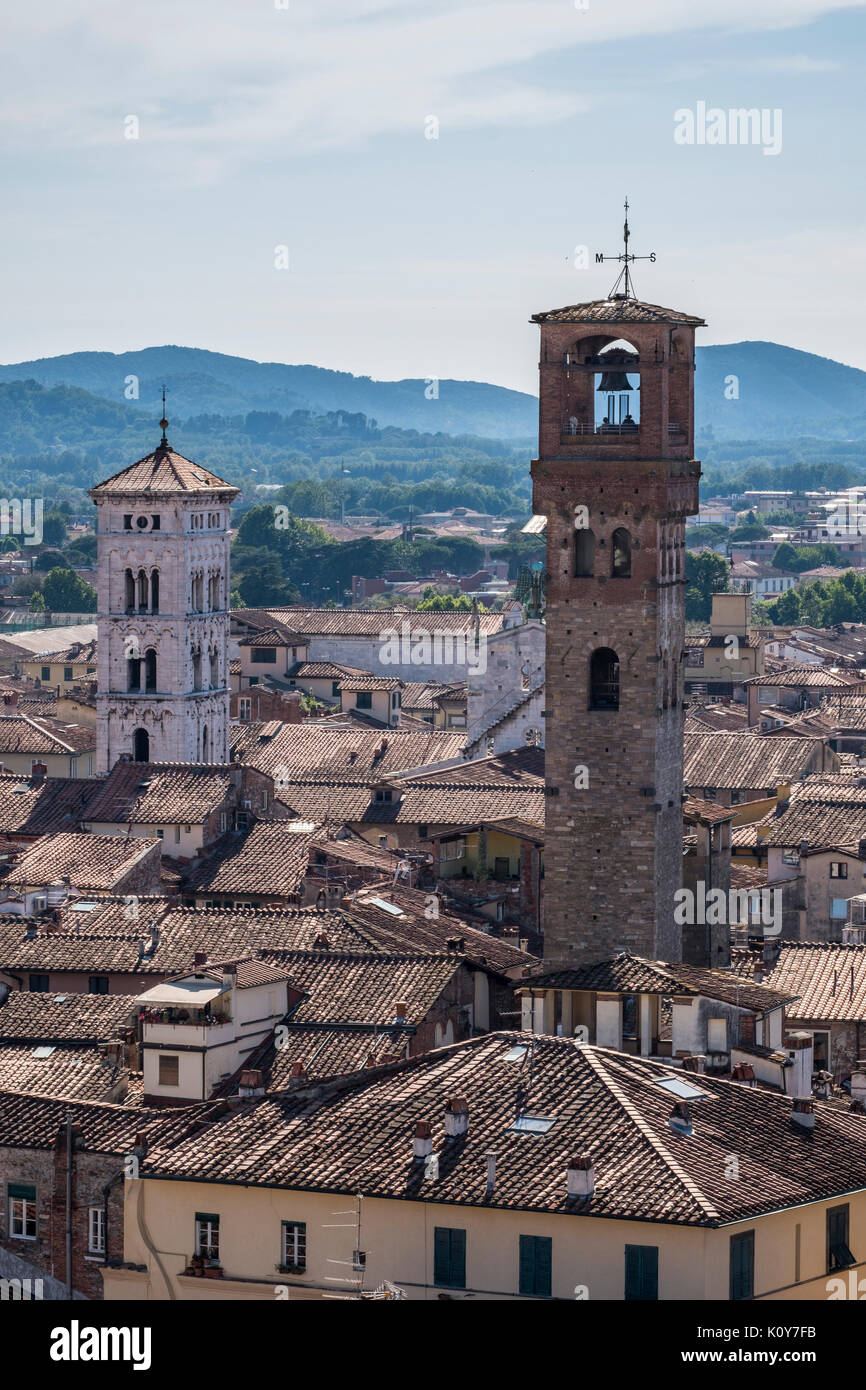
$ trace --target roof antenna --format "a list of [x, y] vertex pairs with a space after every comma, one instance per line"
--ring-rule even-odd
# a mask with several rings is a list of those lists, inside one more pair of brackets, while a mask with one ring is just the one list
[[655, 251], [645, 256], [637, 256], [629, 252], [630, 231], [628, 219], [629, 204], [627, 196], [624, 203], [625, 217], [623, 230], [624, 250], [616, 256], [608, 256], [596, 253], [596, 263], [602, 263], [606, 260], [614, 260], [622, 263], [622, 268], [612, 289], [608, 295], [608, 299], [635, 299], [634, 285], [629, 268], [629, 264], [639, 259], [645, 259], [654, 263], [656, 259]]
[[162, 435], [160, 445], [161, 448], [167, 448], [168, 444], [166, 432], [169, 422], [166, 416], [166, 390], [164, 384], [162, 387], [162, 417], [159, 422], [160, 427], [162, 431]]

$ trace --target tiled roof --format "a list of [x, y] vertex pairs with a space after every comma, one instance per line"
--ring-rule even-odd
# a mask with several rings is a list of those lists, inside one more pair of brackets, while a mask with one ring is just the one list
[[0, 760], [4, 755], [17, 754], [73, 754], [96, 749], [96, 727], [77, 724], [67, 724], [49, 717], [35, 717], [23, 712], [19, 709], [15, 714], [0, 713]]
[[558, 989], [647, 994], [701, 996], [764, 1013], [782, 1006], [792, 997], [749, 980], [732, 972], [674, 963], [653, 961], [623, 952], [610, 959], [576, 969], [545, 972], [521, 982], [520, 989]]
[[815, 758], [819, 745], [813, 740], [796, 737], [767, 738], [739, 733], [689, 733], [684, 736], [684, 782], [687, 787], [702, 787], [762, 789], [793, 781], [806, 775]]
[[[807, 1134], [791, 1123], [791, 1098], [708, 1076], [692, 1078], [705, 1098], [692, 1103], [693, 1132], [686, 1137], [669, 1124], [675, 1098], [658, 1083], [683, 1076], [680, 1068], [556, 1038], [511, 1032], [493, 1034], [410, 1059], [380, 1075], [360, 1073], [353, 1084], [306, 1095], [250, 1100], [191, 1138], [152, 1146], [143, 1164], [144, 1175], [347, 1194], [362, 1190], [365, 1196], [712, 1227], [866, 1188], [866, 1117], [815, 1102], [815, 1129]], [[591, 1199], [569, 1198], [565, 1175], [570, 1159], [582, 1153], [593, 1156], [595, 1189]], [[439, 1164], [435, 1182], [425, 1176], [425, 1163], [412, 1160], [412, 1137], [417, 1121], [429, 1121]], [[444, 1135], [445, 1104], [455, 1096], [466, 1098], [469, 1130], [455, 1142]], [[514, 1132], [516, 1115], [545, 1115], [554, 1121], [545, 1133]], [[494, 1193], [487, 1192], [487, 1153], [498, 1153]], [[730, 1182], [726, 1162], [732, 1152], [738, 1155], [740, 1181]], [[522, 1060], [509, 1060], [520, 1046], [527, 1048]]]
[[133, 838], [66, 832], [42, 837], [27, 848], [11, 869], [5, 881], [8, 885], [37, 886], [47, 885], [58, 879], [68, 878], [71, 886], [84, 891], [108, 891], [131, 870], [135, 863], [160, 842], [157, 838]]
[[80, 993], [47, 993], [12, 990], [0, 1008], [0, 1043], [52, 1044], [57, 1043], [86, 1045], [118, 1038], [134, 1025], [137, 1014], [134, 996], [117, 994], [99, 995]]
[[430, 730], [368, 729], [356, 727], [343, 730], [327, 726], [282, 723], [271, 737], [261, 737], [267, 725], [253, 722], [232, 726], [233, 753], [244, 764], [255, 767], [282, 781], [301, 782], [325, 782], [331, 779], [360, 783], [410, 769], [459, 760], [462, 756], [464, 737], [463, 732], [443, 732]]
[[287, 673], [290, 678], [301, 679], [330, 679], [335, 680], [351, 676], [363, 676], [373, 674], [362, 669], [339, 664], [327, 661], [299, 661], [292, 666]]
[[466, 694], [466, 682], [443, 683], [430, 681], [412, 682], [406, 681], [404, 685], [402, 696], [402, 709], [407, 710], [433, 710], [435, 699], [441, 695], [458, 697]]
[[820, 707], [833, 722], [834, 727], [841, 730], [866, 732], [866, 695], [854, 694], [835, 694], [825, 700]]
[[185, 878], [185, 890], [198, 893], [268, 895], [295, 895], [307, 871], [308, 851], [314, 834], [310, 829], [298, 830], [296, 821], [260, 821], [242, 838], [232, 833], [222, 837], [207, 856]]
[[843, 688], [864, 683], [864, 679], [859, 673], [829, 669], [815, 664], [791, 665], [780, 671], [750, 678], [743, 683], [748, 686], [790, 688], [814, 688], [835, 687]]
[[[500, 632], [504, 618], [502, 613], [480, 612], [476, 615], [470, 610], [436, 612], [405, 609], [329, 609], [298, 607], [268, 608], [268, 615], [297, 633], [324, 636], [359, 636], [386, 639], [385, 635], [395, 631], [401, 637], [406, 622], [406, 633], [440, 633], [471, 636], [477, 622], [480, 635]], [[244, 614], [242, 610], [237, 616], [243, 619]]]
[[0, 1045], [0, 1092], [11, 1090], [28, 1092], [34, 1095], [62, 1097], [79, 1100], [106, 1100], [114, 1098], [115, 1089], [124, 1079], [124, 1068], [107, 1064], [98, 1046], [59, 1046], [47, 1056], [36, 1056], [37, 1048], [29, 1044], [12, 1044]]
[[279, 799], [297, 815], [313, 820], [362, 824], [404, 824], [452, 827], [512, 817], [543, 827], [545, 806], [543, 785], [512, 785], [501, 787], [489, 784], [471, 785], [399, 779], [394, 785], [394, 800], [377, 802], [374, 789], [352, 782], [293, 782], [279, 789]]
[[348, 677], [339, 681], [340, 692], [352, 693], [366, 691], [391, 690], [402, 689], [404, 682], [396, 677], [386, 677], [374, 675]]
[[298, 637], [281, 626], [263, 630], [253, 635], [245, 636], [238, 638], [240, 647], [283, 647], [296, 646], [298, 642]]
[[[437, 916], [428, 915], [431, 895], [403, 887], [389, 888], [382, 889], [371, 888], [355, 895], [345, 911], [371, 941], [381, 948], [397, 951], [455, 952], [474, 965], [503, 973], [538, 964], [537, 958], [519, 949], [516, 945], [473, 924], [441, 901]], [[399, 908], [400, 916], [380, 903]]]
[[719, 704], [689, 705], [686, 714], [684, 732], [744, 732], [748, 724], [748, 712], [745, 706]]
[[104, 784], [100, 778], [46, 778], [41, 781], [33, 778], [11, 774], [0, 774], [0, 833], [25, 835], [29, 836], [77, 828], [95, 797], [99, 795]]
[[98, 650], [97, 639], [84, 643], [77, 643], [61, 650], [41, 653], [30, 658], [33, 662], [41, 662], [45, 664], [57, 664], [61, 663], [76, 664], [92, 664], [97, 661]]
[[712, 825], [728, 820], [732, 820], [738, 812], [738, 808], [725, 807], [713, 801], [688, 795], [683, 804], [683, 818], [685, 823], [691, 825], [697, 824]]
[[[264, 909], [210, 909], [176, 908], [166, 913], [166, 902], [141, 900], [138, 920], [129, 920], [125, 903], [115, 903], [101, 911], [91, 927], [88, 915], [64, 910], [61, 929], [27, 936], [29, 924], [21, 918], [0, 918], [0, 970], [111, 973], [169, 976], [190, 969], [195, 953], [203, 950], [214, 961], [235, 960], [270, 948], [309, 949], [325, 934], [333, 949], [368, 949], [368, 940], [342, 913], [296, 908]], [[152, 939], [151, 926], [158, 928], [156, 947], [144, 953]]]
[[200, 493], [211, 494], [217, 490], [228, 490], [235, 495], [237, 489], [200, 465], [195, 464], [178, 454], [169, 446], [159, 446], [155, 451], [118, 472], [89, 490], [89, 495], [94, 498], [113, 493]]
[[397, 1002], [406, 1004], [405, 1020], [409, 1025], [421, 1023], [463, 962], [459, 957], [452, 955], [393, 954], [376, 951], [349, 954], [317, 950], [306, 952], [269, 951], [267, 959], [287, 970], [293, 988], [305, 989], [307, 996], [291, 1014], [291, 1021], [301, 1023], [353, 1023], [389, 1024], [395, 1022]]
[[230, 796], [238, 770], [227, 765], [203, 765], [118, 762], [100, 784], [100, 791], [87, 808], [86, 821], [95, 823], [164, 824], [181, 823], [200, 824]]
[[738, 891], [766, 887], [767, 879], [766, 868], [759, 868], [744, 864], [740, 864], [735, 861], [731, 863], [730, 876], [730, 884], [731, 888]]
[[785, 813], [773, 819], [765, 833], [761, 833], [759, 842], [764, 846], [778, 848], [797, 847], [806, 842], [811, 850], [848, 846], [856, 848], [861, 839], [866, 839], [866, 798], [849, 802], [810, 800], [793, 800]]
[[602, 322], [615, 323], [664, 323], [702, 326], [705, 322], [700, 318], [656, 305], [629, 298], [608, 298], [541, 312], [531, 316], [531, 322], [540, 323]]
[[80, 1146], [89, 1153], [125, 1154], [132, 1151], [138, 1133], [145, 1133], [152, 1142], [158, 1134], [165, 1142], [170, 1135], [194, 1130], [203, 1116], [213, 1112], [216, 1107], [201, 1104], [186, 1106], [179, 1110], [132, 1108], [113, 1104], [79, 1102], [70, 1105], [58, 1099], [19, 1093], [10, 1088], [0, 1091], [0, 1148], [53, 1149], [62, 1127], [69, 1121], [77, 1126]]
[[756, 967], [761, 967], [765, 983], [772, 988], [797, 997], [797, 1002], [787, 1009], [788, 1018], [799, 1021], [866, 1021], [866, 946], [831, 943], [806, 943], [781, 941], [776, 964], [768, 971], [762, 964], [762, 952], [735, 948], [732, 952], [732, 969], [745, 979], [751, 978]]
[[369, 1065], [371, 1061], [381, 1065], [383, 1057], [402, 1057], [414, 1030], [409, 1028], [362, 1025], [334, 1027], [329, 1026], [297, 1025], [290, 1023], [285, 1026], [285, 1043], [280, 1048], [272, 1047], [259, 1063], [266, 1076], [266, 1089], [270, 1093], [289, 1089], [292, 1082], [292, 1068], [295, 1062], [304, 1061], [307, 1076], [311, 1081], [352, 1073]]

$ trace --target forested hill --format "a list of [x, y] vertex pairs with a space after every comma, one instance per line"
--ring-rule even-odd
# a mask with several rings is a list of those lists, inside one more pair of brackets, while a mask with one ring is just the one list
[[[152, 420], [161, 414], [160, 389], [164, 382], [169, 388], [169, 413], [172, 419], [217, 416], [233, 419], [255, 413], [289, 416], [301, 409], [322, 417], [332, 411], [363, 415], [379, 424], [430, 434], [473, 435], [530, 445], [537, 432], [537, 398], [488, 383], [444, 379], [435, 383], [420, 379], [380, 381], [314, 366], [259, 362], [196, 348], [161, 346], [123, 353], [81, 352], [0, 367], [0, 383], [31, 380], [50, 387], [75, 387], [126, 410], [142, 409]], [[866, 439], [866, 372], [824, 358], [766, 341], [697, 347], [696, 420], [699, 438], [722, 440], [789, 440], [807, 436], [839, 440]], [[58, 423], [62, 423], [62, 400], [57, 398]]]

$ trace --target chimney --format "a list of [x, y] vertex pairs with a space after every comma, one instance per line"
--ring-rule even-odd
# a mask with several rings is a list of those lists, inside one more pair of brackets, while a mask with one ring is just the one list
[[38, 785], [42, 783], [47, 773], [47, 766], [41, 762], [37, 762], [32, 764], [31, 773], [31, 780]]
[[791, 1123], [810, 1133], [814, 1128], [815, 1124], [814, 1103], [813, 1098], [794, 1098], [792, 1102]]
[[446, 946], [449, 953], [457, 954], [462, 953], [465, 947], [465, 937], [454, 936], [446, 939]]
[[403, 1001], [395, 1003], [394, 1008], [394, 1017], [397, 1022], [406, 1022], [408, 1013], [408, 1005]]
[[290, 1080], [299, 1084], [305, 1082], [308, 1078], [306, 1063], [306, 1059], [302, 1058], [292, 1063], [290, 1074]]
[[595, 1172], [593, 1160], [590, 1154], [586, 1153], [570, 1160], [567, 1169], [567, 1192], [569, 1197], [585, 1198], [593, 1195], [594, 1189]]
[[866, 1059], [857, 1060], [856, 1068], [852, 1070], [850, 1081], [851, 1102], [858, 1101], [866, 1106]]
[[416, 1160], [423, 1159], [430, 1155], [433, 1149], [432, 1130], [432, 1124], [428, 1121], [417, 1121], [415, 1127], [413, 1142], [413, 1155]]
[[194, 967], [201, 967], [206, 966], [208, 959], [208, 953], [205, 951], [196, 951], [194, 954], [194, 958], [193, 963]]
[[669, 1126], [676, 1132], [685, 1136], [691, 1135], [693, 1131], [692, 1115], [688, 1104], [684, 1102], [676, 1102], [668, 1119]]
[[797, 1100], [812, 1100], [813, 1040], [811, 1033], [796, 1031], [786, 1035], [785, 1046], [790, 1060], [793, 1065], [785, 1070], [785, 1092]]
[[446, 1104], [444, 1120], [445, 1133], [447, 1137], [457, 1137], [467, 1133], [469, 1125], [469, 1112], [467, 1100], [462, 1097], [451, 1097]]
[[523, 953], [528, 953], [529, 942], [528, 938], [522, 937], [524, 938], [519, 938], [519, 948]]
[[246, 1097], [263, 1095], [265, 1091], [263, 1075], [262, 1071], [258, 1069], [245, 1069], [241, 1074], [239, 1082], [239, 1094]]
[[487, 1173], [486, 1192], [488, 1196], [494, 1192], [496, 1176], [496, 1166], [497, 1154], [494, 1152], [489, 1152], [486, 1157], [487, 1167]]
[[4, 693], [4, 705], [13, 708], [17, 707], [19, 702], [19, 691], [9, 691]]

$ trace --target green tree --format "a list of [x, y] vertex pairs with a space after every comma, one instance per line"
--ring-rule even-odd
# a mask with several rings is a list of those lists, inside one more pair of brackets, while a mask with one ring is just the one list
[[44, 597], [41, 590], [37, 589], [33, 593], [30, 600], [29, 611], [33, 613], [46, 612], [46, 605]]
[[713, 551], [705, 550], [697, 553], [686, 551], [686, 618], [691, 621], [709, 622], [712, 606], [712, 594], [716, 592], [727, 592], [729, 587], [729, 567], [724, 558]]
[[44, 513], [42, 521], [42, 543], [47, 546], [60, 547], [65, 542], [67, 530], [67, 518], [57, 511]]
[[49, 571], [41, 585], [46, 607], [54, 612], [85, 613], [97, 612], [97, 597], [95, 589], [77, 576], [72, 570], [58, 567]]
[[34, 561], [34, 570], [41, 572], [47, 572], [55, 568], [68, 568], [68, 562], [66, 556], [56, 549], [44, 549], [37, 554]]

